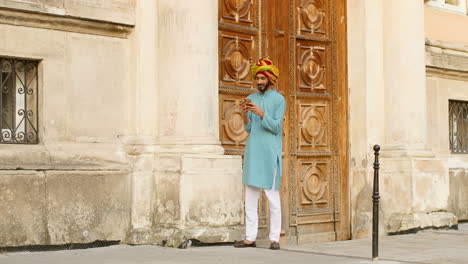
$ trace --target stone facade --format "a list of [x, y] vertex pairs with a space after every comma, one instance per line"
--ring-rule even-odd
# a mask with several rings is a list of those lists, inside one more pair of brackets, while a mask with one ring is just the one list
[[[151, 243], [178, 246], [187, 239], [194, 238], [207, 242], [232, 241], [240, 237], [243, 222], [241, 172], [241, 157], [225, 155], [218, 139], [217, 80], [217, 13], [208, 10], [204, 16], [199, 16], [198, 3], [181, 10], [175, 1], [76, 1], [72, 0], [52, 1], [0, 1], [0, 34], [3, 40], [0, 49], [0, 56], [34, 59], [39, 60], [39, 145], [3, 145], [0, 149], [1, 195], [0, 212], [7, 217], [1, 219], [0, 248], [29, 245], [56, 245], [72, 243], [88, 243], [97, 240], [107, 240], [133, 244]], [[192, 32], [197, 32], [189, 47], [177, 41]], [[178, 70], [181, 66], [191, 68], [181, 76]], [[205, 4], [215, 6], [217, 1], [207, 0]]]
[[[191, 237], [206, 242], [234, 241], [242, 236], [243, 212], [241, 176], [242, 170], [241, 157], [224, 153], [219, 141], [218, 90], [218, 0], [182, 1], [169, 0], [147, 1], [125, 0], [102, 1], [54, 0], [0, 0], [0, 56], [40, 60], [39, 69], [39, 145], [0, 145], [0, 215], [0, 247], [78, 243], [106, 240], [132, 244], [147, 243], [178, 246]], [[431, 227], [449, 227], [468, 219], [468, 159], [462, 154], [451, 154], [448, 147], [448, 99], [468, 100], [468, 44], [457, 38], [442, 37], [426, 28], [431, 22], [427, 17], [437, 11], [425, 7], [422, 1], [395, 0], [391, 1], [347, 0], [350, 157], [349, 168], [351, 239], [370, 236], [372, 213], [372, 145], [382, 144], [381, 175], [381, 234], [391, 234]]]
[[369, 237], [371, 233], [372, 209], [371, 199], [372, 191], [372, 177], [371, 164], [373, 160], [372, 145], [381, 144], [380, 220], [380, 233], [389, 234], [400, 233], [434, 227], [455, 227], [465, 207], [462, 195], [467, 189], [462, 172], [468, 164], [463, 155], [450, 154], [448, 139], [448, 99], [466, 100], [466, 52], [464, 47], [466, 39], [456, 29], [467, 25], [468, 19], [459, 15], [446, 14], [441, 10], [435, 10], [424, 5], [423, 1], [357, 1], [349, 0], [348, 8], [348, 70], [350, 101], [350, 156], [351, 226], [353, 238]]
[[466, 182], [468, 178], [465, 173], [468, 166], [468, 160], [465, 154], [452, 154], [449, 149], [449, 135], [445, 124], [449, 124], [449, 100], [453, 100], [468, 101], [468, 94], [466, 91], [468, 88], [468, 45], [450, 43], [427, 39], [426, 44], [427, 86], [428, 100], [432, 107], [428, 107], [428, 115], [430, 115], [428, 135], [432, 145], [438, 156], [444, 157], [447, 161], [447, 167], [449, 171], [448, 180], [449, 185], [446, 191], [446, 195], [448, 199], [448, 211], [453, 213], [457, 216], [459, 220], [468, 220], [468, 212], [466, 196], [468, 189]]

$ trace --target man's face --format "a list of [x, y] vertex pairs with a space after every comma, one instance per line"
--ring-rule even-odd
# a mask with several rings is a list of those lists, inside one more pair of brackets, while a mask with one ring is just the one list
[[255, 80], [256, 80], [256, 84], [259, 91], [263, 92], [268, 89], [268, 88], [270, 85], [269, 79], [263, 74], [259, 73], [258, 75], [257, 73]]

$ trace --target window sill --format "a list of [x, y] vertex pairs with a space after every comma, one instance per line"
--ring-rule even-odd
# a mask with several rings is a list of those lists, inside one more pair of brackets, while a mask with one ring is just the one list
[[459, 7], [451, 5], [435, 3], [433, 2], [427, 2], [426, 4], [430, 7], [435, 9], [437, 10], [444, 11], [460, 15], [465, 16], [466, 16], [466, 8]]

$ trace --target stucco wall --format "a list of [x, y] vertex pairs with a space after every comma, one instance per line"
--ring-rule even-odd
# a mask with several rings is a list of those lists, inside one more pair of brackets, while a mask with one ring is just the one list
[[[125, 240], [130, 221], [130, 165], [121, 146], [121, 136], [128, 132], [128, 95], [130, 88], [129, 44], [127, 39], [38, 28], [0, 24], [0, 31], [0, 56], [34, 59], [39, 60], [39, 145], [2, 145], [0, 152], [0, 214], [4, 216], [0, 222], [0, 246], [19, 246], [41, 244], [85, 243], [97, 240]], [[50, 6], [61, 1], [46, 1]], [[1, 6], [14, 1], [1, 1]]]
[[425, 34], [427, 38], [434, 40], [442, 41], [450, 43], [456, 43], [468, 45], [468, 35], [466, 29], [468, 29], [468, 17], [465, 15], [441, 10], [425, 5]]
[[468, 190], [467, 178], [468, 154], [451, 154], [449, 140], [449, 100], [455, 100], [468, 101], [468, 35], [466, 30], [468, 26], [468, 15], [456, 14], [435, 9], [425, 6], [426, 56], [428, 111], [428, 134], [429, 144], [438, 156], [447, 158], [447, 166], [449, 170], [448, 211], [453, 213], [461, 220], [468, 220], [467, 194]]
[[447, 157], [447, 165], [449, 169], [449, 189], [447, 194], [449, 206], [447, 210], [454, 213], [460, 220], [468, 220], [468, 210], [466, 193], [468, 193], [467, 175], [468, 163], [468, 154], [451, 154], [449, 147], [449, 99], [468, 101], [468, 78], [455, 75], [452, 71], [450, 75], [443, 71], [439, 72], [430, 71], [427, 78], [428, 98], [431, 107], [427, 109], [430, 117], [428, 134], [435, 151], [438, 156]]
[[6, 25], [0, 25], [0, 37], [3, 41], [0, 50], [0, 56], [5, 56], [36, 59], [40, 60], [39, 79], [40, 84], [39, 91], [41, 130], [40, 136], [42, 142], [76, 141], [89, 142], [118, 142], [117, 136], [123, 134], [127, 125], [127, 112], [128, 105], [127, 94], [129, 86], [129, 72], [131, 67], [128, 63], [128, 47], [127, 40], [123, 39], [97, 36]]
[[[242, 174], [241, 156], [225, 156], [218, 137], [217, 45], [218, 34], [216, 9], [206, 9], [200, 17], [199, 5], [216, 7], [217, 0], [191, 2], [164, 0], [150, 1], [118, 0], [111, 1], [71, 0], [39, 1], [0, 0], [0, 56], [39, 59], [39, 145], [2, 145], [0, 150], [0, 215], [6, 216], [0, 223], [0, 247], [42, 244], [84, 243], [96, 240], [117, 240], [132, 244], [155, 243], [176, 247], [191, 237], [207, 242], [224, 242], [239, 239], [243, 220], [241, 175]], [[194, 71], [186, 72], [182, 77], [173, 70], [180, 66], [180, 61], [192, 62]], [[202, 104], [194, 103], [192, 94], [200, 98]], [[10, 222], [15, 224], [7, 229]], [[178, 41], [190, 37], [188, 41]]]
[[[428, 125], [433, 121], [427, 109], [432, 109], [432, 97], [426, 90], [424, 46], [425, 29], [424, 20], [427, 9], [422, 2], [394, 1], [348, 0], [348, 72], [350, 103], [350, 173], [351, 230], [353, 238], [363, 238], [371, 235], [372, 205], [372, 166], [373, 156], [372, 145], [378, 144], [382, 145], [380, 165], [380, 198], [381, 234], [402, 232], [413, 229], [437, 226], [450, 226], [456, 223], [456, 217], [447, 211], [449, 204], [449, 170], [446, 156], [441, 156], [434, 153], [428, 133], [433, 128]], [[395, 17], [400, 17], [396, 22]]]

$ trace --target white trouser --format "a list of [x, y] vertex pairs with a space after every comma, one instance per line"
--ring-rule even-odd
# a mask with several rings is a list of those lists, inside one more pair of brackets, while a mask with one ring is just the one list
[[[257, 234], [258, 228], [258, 202], [260, 195], [262, 189], [255, 187], [247, 185], [246, 188], [245, 204], [246, 218], [246, 240], [252, 241], [256, 241]], [[271, 241], [279, 242], [280, 235], [281, 229], [281, 204], [279, 190], [275, 190], [275, 186], [276, 174], [273, 182], [273, 186], [271, 190], [263, 189], [269, 201], [270, 213], [270, 232], [269, 237]]]

